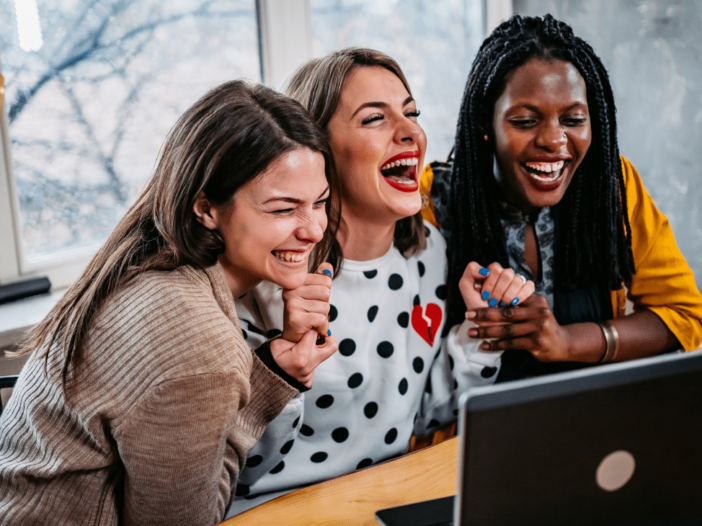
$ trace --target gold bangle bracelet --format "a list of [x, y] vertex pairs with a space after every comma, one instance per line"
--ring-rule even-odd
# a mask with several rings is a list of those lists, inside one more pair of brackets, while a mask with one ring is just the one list
[[608, 321], [599, 324], [605, 339], [605, 351], [598, 363], [608, 363], [614, 361], [618, 353], [619, 347], [619, 336], [616, 328]]

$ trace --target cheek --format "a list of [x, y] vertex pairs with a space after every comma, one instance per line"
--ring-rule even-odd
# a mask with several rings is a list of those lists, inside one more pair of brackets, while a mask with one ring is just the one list
[[315, 212], [315, 217], [322, 231], [326, 231], [326, 230], [328, 223], [328, 217], [325, 209], [321, 209], [321, 210]]

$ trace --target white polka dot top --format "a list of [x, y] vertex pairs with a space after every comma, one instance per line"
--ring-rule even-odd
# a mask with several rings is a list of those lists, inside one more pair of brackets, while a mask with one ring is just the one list
[[[437, 229], [427, 223], [427, 247], [421, 254], [406, 258], [394, 247], [381, 258], [362, 262], [345, 260], [341, 271], [333, 282], [330, 303], [330, 327], [339, 345], [339, 351], [316, 368], [312, 388], [291, 401], [286, 408], [269, 426], [261, 439], [250, 451], [228, 517], [288, 491], [360, 469], [399, 455], [406, 451], [412, 435], [424, 436], [456, 418], [458, 396], [469, 387], [493, 383], [500, 363], [500, 354], [479, 352], [479, 342], [467, 338], [467, 321], [442, 338], [445, 320], [446, 268], [445, 243]], [[253, 349], [283, 329], [283, 308], [281, 288], [265, 282], [237, 302], [237, 309], [247, 341]]]

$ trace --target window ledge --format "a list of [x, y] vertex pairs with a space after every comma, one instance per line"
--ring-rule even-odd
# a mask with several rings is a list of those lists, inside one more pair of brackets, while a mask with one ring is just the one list
[[53, 291], [46, 295], [36, 296], [13, 302], [4, 305], [0, 305], [0, 349], [5, 349], [14, 345], [34, 326], [44, 318], [64, 294], [65, 289]]

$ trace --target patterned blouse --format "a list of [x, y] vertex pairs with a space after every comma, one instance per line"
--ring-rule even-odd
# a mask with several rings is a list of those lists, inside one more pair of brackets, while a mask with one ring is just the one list
[[536, 292], [544, 296], [547, 300], [550, 307], [554, 308], [553, 294], [554, 284], [553, 274], [554, 254], [554, 238], [555, 224], [549, 207], [542, 208], [538, 214], [534, 226], [536, 240], [541, 266], [541, 276], [534, 276], [526, 262], [525, 253], [525, 235], [527, 225], [533, 221], [529, 216], [525, 216], [519, 209], [508, 203], [501, 201], [500, 218], [505, 236], [509, 261], [509, 265], [514, 271], [523, 275], [535, 283]]

